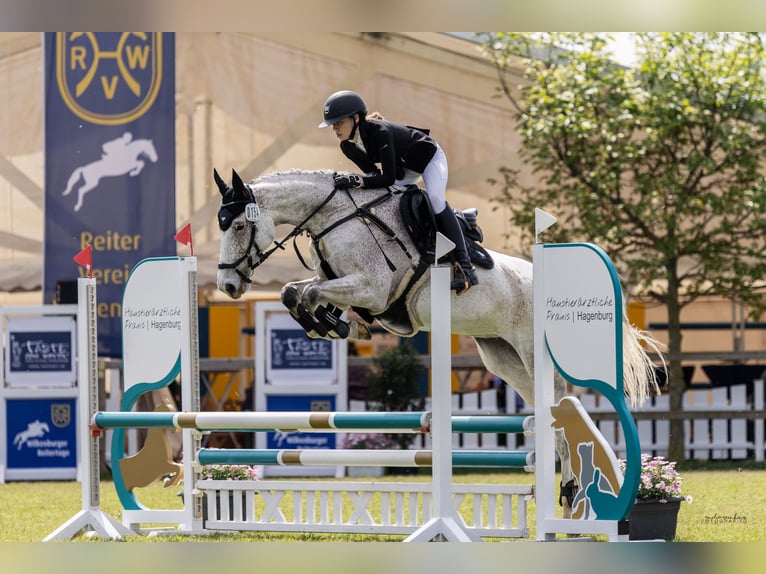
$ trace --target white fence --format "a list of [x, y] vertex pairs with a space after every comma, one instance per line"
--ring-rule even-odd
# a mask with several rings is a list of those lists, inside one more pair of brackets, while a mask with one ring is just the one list
[[[764, 411], [764, 383], [757, 381], [751, 385], [740, 384], [702, 389], [690, 389], [685, 392], [683, 411], [692, 414], [707, 411], [731, 412], [731, 416], [691, 418], [685, 420], [686, 458], [699, 460], [740, 460], [751, 458], [763, 461], [766, 451], [763, 417], [752, 419], [742, 415], [743, 411]], [[661, 414], [670, 412], [669, 395], [660, 395], [652, 398], [634, 412], [639, 413], [656, 413], [657, 418], [636, 420], [642, 452], [667, 457], [670, 421]], [[527, 405], [517, 406], [514, 392], [508, 389], [507, 410], [498, 405], [498, 393], [495, 388], [483, 391], [453, 395], [453, 415], [470, 415], [507, 413], [532, 415], [532, 409]], [[453, 450], [484, 448], [534, 449], [534, 437], [515, 434], [468, 433], [453, 435]], [[626, 456], [623, 434], [616, 420], [598, 420], [597, 425], [620, 459]], [[585, 394], [578, 397], [591, 415], [613, 412], [612, 406], [598, 395]], [[419, 435], [412, 448], [430, 448], [430, 438], [426, 435]], [[351, 401], [350, 410], [366, 410], [363, 401]], [[747, 397], [748, 385], [753, 389], [752, 396]]]
[[[287, 481], [267, 479], [254, 482], [201, 480], [196, 485], [205, 495], [206, 514], [205, 529], [216, 530], [285, 532], [302, 531], [338, 533], [409, 535], [432, 518], [432, 501], [431, 482], [405, 483], [376, 482]], [[461, 521], [467, 531], [478, 537], [515, 538], [529, 538], [527, 519], [527, 502], [533, 494], [533, 485], [452, 484], [452, 497], [456, 520]]]

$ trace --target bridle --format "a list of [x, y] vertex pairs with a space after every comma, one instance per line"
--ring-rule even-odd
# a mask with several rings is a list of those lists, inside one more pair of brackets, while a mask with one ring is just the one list
[[[218, 269], [233, 269], [244, 282], [251, 283], [251, 277], [254, 270], [263, 263], [276, 251], [280, 249], [284, 250], [284, 245], [292, 238], [294, 242], [294, 247], [302, 263], [306, 266], [305, 261], [298, 251], [295, 241], [304, 232], [308, 233], [304, 226], [317, 213], [334, 197], [338, 190], [334, 188], [318, 206], [313, 209], [293, 230], [280, 241], [275, 241], [273, 247], [265, 251], [260, 250], [255, 241], [257, 230], [257, 222], [260, 217], [260, 208], [249, 185], [244, 185], [248, 193], [248, 198], [222, 203], [221, 209], [227, 209], [238, 214], [244, 212], [246, 220], [250, 223], [250, 235], [245, 252], [233, 262], [219, 262]], [[240, 267], [246, 261], [249, 273], [244, 273]]]
[[[345, 190], [355, 208], [353, 212], [333, 223], [317, 234], [313, 234], [304, 227], [337, 193], [338, 189], [334, 188], [293, 230], [280, 241], [274, 241], [274, 246], [264, 252], [256, 245], [257, 222], [260, 217], [260, 208], [250, 186], [245, 184], [248, 196], [245, 198], [222, 203], [220, 210], [227, 210], [238, 215], [244, 212], [246, 220], [251, 223], [249, 240], [245, 252], [234, 261], [229, 263], [219, 262], [218, 269], [233, 269], [244, 282], [251, 283], [251, 277], [254, 270], [263, 263], [276, 251], [284, 248], [285, 243], [292, 239], [294, 249], [303, 266], [308, 270], [313, 271], [306, 263], [297, 246], [296, 238], [305, 232], [309, 235], [324, 267], [328, 265], [319, 247], [320, 239], [336, 228], [350, 220], [359, 217], [368, 225], [370, 221], [397, 243], [406, 255], [412, 258], [405, 245], [392, 229], [372, 212], [371, 209], [394, 196], [391, 191], [376, 198], [361, 206], [357, 206], [349, 190]], [[390, 269], [394, 271], [395, 267], [378, 243], [384, 258]], [[242, 272], [241, 265], [247, 263], [248, 273]], [[219, 228], [222, 220], [219, 216]]]

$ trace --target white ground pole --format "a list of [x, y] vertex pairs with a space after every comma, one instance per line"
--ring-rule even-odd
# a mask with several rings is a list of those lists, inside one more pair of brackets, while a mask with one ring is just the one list
[[78, 513], [42, 540], [45, 542], [58, 539], [70, 539], [85, 530], [104, 539], [118, 539], [137, 534], [100, 509], [100, 468], [99, 439], [89, 431], [88, 424], [94, 414], [98, 409], [98, 372], [96, 306], [96, 282], [94, 278], [78, 278], [77, 344], [78, 354], [78, 378], [79, 391], [77, 420], [78, 434], [78, 448], [80, 452], [81, 466], [82, 508]]
[[454, 249], [455, 245], [443, 235], [437, 232], [436, 237], [435, 262], [430, 271], [431, 322], [432, 390], [432, 485], [433, 517], [405, 540], [405, 542], [449, 541], [466, 542], [481, 541], [482, 539], [471, 535], [456, 522], [452, 510], [452, 468], [451, 391], [451, 316], [450, 267], [437, 264], [440, 258]]
[[555, 540], [556, 536], [555, 532], [547, 532], [546, 521], [550, 516], [555, 516], [555, 507], [552, 496], [547, 496], [555, 483], [555, 455], [549, 446], [555, 442], [552, 415], [548, 406], [553, 404], [555, 397], [553, 381], [554, 369], [552, 361], [546, 350], [544, 338], [545, 316], [545, 306], [541, 303], [544, 296], [544, 281], [543, 244], [539, 242], [537, 235], [554, 224], [557, 219], [540, 210], [535, 211], [535, 243], [533, 247], [534, 335], [535, 443], [536, 460], [535, 469], [536, 528], [537, 540]]

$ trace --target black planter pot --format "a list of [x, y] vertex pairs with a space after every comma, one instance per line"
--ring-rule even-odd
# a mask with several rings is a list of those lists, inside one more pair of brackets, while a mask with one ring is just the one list
[[659, 540], [672, 541], [676, 536], [677, 519], [683, 497], [671, 497], [664, 504], [658, 500], [644, 500], [640, 499], [636, 501], [629, 517], [629, 540]]

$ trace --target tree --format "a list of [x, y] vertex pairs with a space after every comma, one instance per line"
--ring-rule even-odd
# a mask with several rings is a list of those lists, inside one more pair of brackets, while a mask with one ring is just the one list
[[[636, 34], [637, 65], [629, 70], [614, 63], [604, 34], [537, 34], [498, 33], [487, 35], [482, 47], [495, 64], [500, 81], [499, 93], [515, 106], [522, 143], [522, 157], [538, 176], [534, 185], [523, 184], [519, 169], [503, 168], [498, 202], [508, 207], [513, 224], [523, 229], [525, 241], [532, 239], [534, 207], [545, 208], [560, 219], [545, 237], [555, 241], [591, 241], [603, 247], [617, 265], [627, 293], [666, 306], [668, 316], [668, 379], [671, 410], [681, 410], [683, 394], [681, 310], [702, 296], [719, 296], [741, 301], [755, 319], [766, 309], [763, 288], [766, 275], [766, 182], [763, 158], [766, 151], [766, 86], [764, 41], [758, 34]], [[684, 421], [671, 420], [670, 459], [684, 460]]]
[[[420, 410], [424, 408], [425, 399], [422, 395], [418, 385], [419, 378], [426, 370], [413, 344], [407, 340], [402, 340], [400, 343], [388, 349], [373, 360], [374, 365], [367, 375], [369, 400], [377, 403], [376, 410], [396, 412]], [[403, 433], [389, 435], [391, 439], [396, 442], [400, 449], [407, 449], [414, 439], [414, 435]]]

